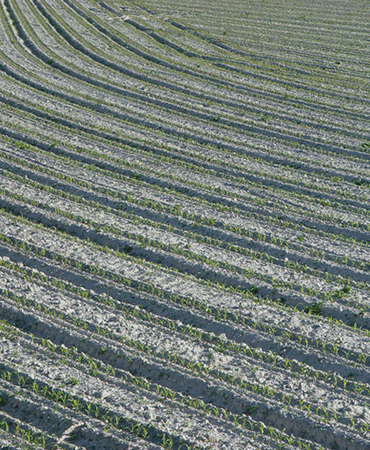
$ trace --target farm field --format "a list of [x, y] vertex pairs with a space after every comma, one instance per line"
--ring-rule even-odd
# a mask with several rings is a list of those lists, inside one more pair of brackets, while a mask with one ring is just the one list
[[370, 6], [368, 1], [207, 0], [0, 0], [0, 449], [93, 450], [370, 450]]

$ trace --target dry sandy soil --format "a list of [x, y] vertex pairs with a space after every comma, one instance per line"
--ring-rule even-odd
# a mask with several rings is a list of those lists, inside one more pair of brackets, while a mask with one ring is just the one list
[[369, 1], [319, 0], [275, 1], [137, 0], [0, 0], [0, 449], [195, 450], [370, 450], [370, 163], [370, 112]]

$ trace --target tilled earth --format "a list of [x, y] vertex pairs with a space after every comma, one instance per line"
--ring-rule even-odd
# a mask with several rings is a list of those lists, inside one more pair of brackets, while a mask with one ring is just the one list
[[312, 1], [188, 1], [0, 0], [0, 449], [59, 449], [294, 450], [368, 450], [370, 446], [370, 222], [369, 55], [367, 50], [370, 10], [366, 2]]

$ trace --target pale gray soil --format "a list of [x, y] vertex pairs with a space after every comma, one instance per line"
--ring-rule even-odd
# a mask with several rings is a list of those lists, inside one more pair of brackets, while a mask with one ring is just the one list
[[370, 446], [370, 201], [370, 119], [368, 34], [370, 11], [367, 2], [341, 1], [188, 1], [0, 0], [0, 449], [115, 449], [238, 450], [307, 449], [368, 450]]

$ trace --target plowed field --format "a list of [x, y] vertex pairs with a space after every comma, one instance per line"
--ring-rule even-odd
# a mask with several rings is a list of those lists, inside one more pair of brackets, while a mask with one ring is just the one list
[[0, 0], [0, 449], [193, 450], [370, 450], [370, 6], [368, 1], [207, 0]]

